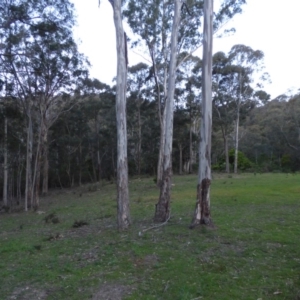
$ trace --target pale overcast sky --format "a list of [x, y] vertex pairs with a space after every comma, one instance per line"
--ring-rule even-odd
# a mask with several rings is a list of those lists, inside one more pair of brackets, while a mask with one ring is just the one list
[[[221, 51], [228, 52], [233, 45], [238, 44], [243, 44], [251, 47], [256, 50], [262, 50], [265, 55], [265, 60], [266, 71], [270, 74], [272, 83], [265, 86], [265, 90], [274, 98], [281, 94], [285, 93], [290, 89], [300, 89], [300, 78], [299, 74], [300, 66], [300, 42], [298, 39], [298, 31], [300, 27], [300, 20], [299, 16], [300, 8], [300, 0], [247, 0], [248, 3], [243, 8], [243, 13], [234, 17], [234, 19], [230, 22], [229, 27], [235, 27], [236, 33], [230, 37], [214, 40], [214, 52]], [[75, 38], [81, 41], [79, 48], [89, 59], [92, 65], [91, 72], [91, 76], [96, 78], [103, 82], [110, 84], [112, 79], [116, 74], [116, 61], [115, 32], [111, 4], [106, 0], [101, 0], [101, 4], [98, 8], [98, 0], [71, 0], [74, 2], [78, 18], [78, 25], [75, 31]], [[130, 50], [129, 53], [129, 61], [130, 65], [138, 63], [141, 59]]]

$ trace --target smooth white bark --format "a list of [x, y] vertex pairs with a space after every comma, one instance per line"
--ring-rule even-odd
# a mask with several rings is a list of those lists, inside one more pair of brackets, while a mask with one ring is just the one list
[[177, 53], [178, 35], [179, 26], [180, 22], [181, 6], [181, 0], [175, 0], [174, 16], [173, 20], [171, 40], [171, 54], [169, 68], [167, 97], [165, 105], [165, 113], [164, 136], [163, 165], [162, 180], [160, 186], [160, 195], [158, 203], [156, 205], [155, 218], [154, 216], [155, 221], [160, 222], [165, 222], [169, 218], [170, 210], [171, 185], [172, 167], [172, 154], [173, 132], [174, 103], [175, 84], [176, 76]]
[[237, 174], [238, 170], [238, 156], [239, 138], [239, 128], [240, 110], [239, 104], [238, 102], [237, 113], [235, 128], [235, 147], [234, 164], [234, 173]]
[[204, 224], [209, 225], [212, 223], [210, 213], [210, 195], [211, 173], [211, 144], [212, 122], [212, 53], [213, 31], [213, 0], [204, 0], [204, 26], [203, 55], [202, 78], [202, 114], [200, 132], [199, 157], [198, 183], [197, 190], [197, 201], [191, 228], [198, 224]]
[[126, 100], [127, 78], [127, 54], [126, 37], [123, 30], [121, 10], [121, 0], [109, 1], [112, 5], [114, 14], [114, 21], [116, 33], [117, 61], [117, 71], [116, 94], [116, 106], [117, 128], [117, 145], [118, 149], [117, 158], [117, 194], [118, 216], [118, 225], [119, 229], [126, 229], [130, 224], [129, 196], [128, 183], [128, 172], [127, 149], [127, 135], [126, 112]]

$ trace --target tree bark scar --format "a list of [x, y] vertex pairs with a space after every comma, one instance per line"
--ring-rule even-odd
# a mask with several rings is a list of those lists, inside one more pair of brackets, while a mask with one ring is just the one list
[[126, 67], [128, 67], [128, 55], [127, 40], [127, 36], [124, 30], [124, 47], [125, 53]]
[[170, 185], [171, 168], [169, 168], [163, 172], [163, 178], [161, 184], [161, 190], [159, 200], [157, 204], [156, 205], [156, 209], [154, 219], [155, 222], [164, 222], [169, 218], [170, 210], [169, 211], [170, 205]]
[[211, 182], [211, 180], [207, 178], [204, 178], [201, 183], [201, 187], [200, 191], [201, 195], [201, 199], [200, 203], [201, 209], [201, 223], [204, 224], [208, 225], [210, 222], [210, 209], [208, 203], [208, 195], [209, 189]]

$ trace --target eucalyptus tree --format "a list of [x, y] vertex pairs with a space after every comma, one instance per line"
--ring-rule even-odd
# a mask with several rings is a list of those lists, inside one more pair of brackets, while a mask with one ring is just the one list
[[190, 228], [194, 228], [198, 224], [212, 225], [212, 222], [210, 210], [210, 196], [211, 174], [211, 145], [212, 123], [212, 54], [213, 32], [213, 0], [204, 0], [204, 21], [203, 34], [204, 38], [203, 43], [203, 53], [202, 76], [202, 106], [200, 134], [199, 155], [199, 169], [198, 174], [197, 197], [196, 206], [193, 219]]
[[298, 162], [300, 159], [299, 155], [300, 147], [300, 94], [295, 94], [297, 95], [292, 96], [286, 104], [284, 109], [284, 113], [285, 117], [283, 121], [284, 121], [280, 126], [280, 131], [284, 137], [288, 146], [292, 151], [292, 152], [297, 153], [297, 158]]
[[[91, 160], [91, 164], [93, 177], [93, 181], [101, 181], [102, 171], [102, 160], [104, 155], [106, 155], [106, 151], [102, 151], [100, 146], [102, 137], [100, 132], [105, 123], [107, 117], [110, 117], [110, 115], [103, 116], [103, 102], [106, 102], [106, 98], [112, 100], [115, 95], [112, 91], [110, 86], [101, 82], [96, 79], [86, 78], [83, 83], [80, 92], [79, 102], [86, 115], [88, 124], [90, 131], [88, 135], [89, 152], [89, 156]], [[112, 118], [111, 122], [115, 122], [115, 118]]]
[[[6, 105], [5, 97], [1, 97], [0, 100], [0, 114], [1, 122], [3, 119], [4, 121], [2, 125], [0, 121], [1, 127], [0, 134], [0, 140], [3, 140], [3, 147], [0, 143], [0, 151], [1, 155], [3, 152], [3, 195], [2, 199], [4, 207], [8, 207], [8, 199], [7, 195], [8, 187], [8, 120], [6, 112], [6, 108], [5, 103]], [[0, 92], [2, 95], [2, 88], [0, 83]]]
[[[165, 221], [169, 215], [169, 202], [161, 199], [170, 199], [170, 190], [166, 186], [170, 184], [171, 178], [165, 181], [164, 177], [168, 172], [171, 176], [171, 171], [166, 172], [170, 154], [173, 149], [169, 149], [169, 145], [165, 145], [170, 138], [164, 134], [172, 135], [172, 129], [170, 129], [169, 121], [173, 122], [173, 115], [169, 117], [168, 113], [173, 113], [173, 108], [170, 109], [167, 100], [171, 98], [167, 95], [174, 92], [169, 91], [172, 74], [170, 67], [172, 65], [171, 60], [174, 57], [173, 50], [178, 54], [186, 51], [186, 55], [175, 60], [175, 69], [195, 51], [202, 43], [202, 36], [199, 30], [201, 23], [201, 17], [203, 13], [203, 0], [198, 0], [180, 1], [179, 3], [169, 0], [148, 2], [150, 1], [139, 1], [129, 0], [127, 8], [124, 14], [133, 32], [139, 36], [133, 45], [142, 44], [148, 49], [151, 67], [151, 73], [155, 79], [157, 96], [158, 110], [161, 130], [160, 149], [158, 163], [157, 182], [160, 187], [160, 199], [156, 207], [155, 220], [160, 220]], [[241, 5], [245, 3], [245, 0], [231, 0], [229, 1], [224, 1], [216, 15], [214, 29], [216, 31], [225, 23], [237, 13], [241, 12]], [[178, 42], [175, 48], [171, 46], [173, 39], [172, 20], [175, 15], [174, 8], [175, 5], [180, 5], [181, 11], [179, 16], [182, 21], [178, 25]], [[164, 209], [164, 217], [161, 216]]]
[[13, 195], [16, 195], [17, 201], [20, 201], [21, 191], [22, 174], [24, 163], [24, 157], [21, 152], [24, 152], [24, 133], [23, 118], [18, 109], [14, 100], [8, 97], [0, 97], [0, 102], [0, 158], [3, 163], [3, 172], [0, 176], [0, 182], [3, 183], [3, 189], [0, 191], [3, 191], [3, 205], [8, 208], [12, 206]]
[[216, 53], [213, 57], [213, 100], [214, 124], [221, 128], [223, 140], [226, 166], [225, 169], [228, 174], [230, 170], [229, 165], [229, 157], [228, 152], [229, 138], [233, 133], [235, 144], [235, 152], [234, 169], [237, 173], [238, 151], [240, 119], [245, 117], [249, 112], [253, 108], [260, 103], [265, 102], [267, 98], [267, 94], [263, 91], [256, 88], [261, 88], [263, 82], [267, 75], [265, 72], [262, 77], [256, 80], [257, 86], [254, 85], [254, 75], [259, 74], [263, 69], [262, 59], [264, 54], [259, 50], [255, 51], [249, 47], [242, 45], [237, 45], [232, 47], [231, 51], [227, 55], [223, 52]]
[[182, 102], [185, 103], [186, 110], [189, 116], [189, 157], [188, 164], [187, 168], [189, 173], [193, 173], [193, 165], [196, 164], [196, 152], [199, 128], [200, 128], [200, 110], [201, 88], [201, 67], [202, 63], [201, 59], [195, 56], [190, 56], [185, 62], [180, 65], [180, 70], [188, 61], [193, 67], [191, 72], [184, 72], [185, 81], [184, 82], [182, 97]]
[[[134, 33], [138, 35], [138, 39], [133, 42], [134, 46], [140, 45], [148, 50], [148, 61], [151, 66], [149, 72], [149, 76], [153, 76], [155, 81], [158, 110], [158, 115], [161, 131], [160, 148], [157, 171], [157, 185], [161, 186], [163, 167], [164, 149], [167, 149], [164, 144], [166, 139], [165, 134], [165, 125], [167, 116], [165, 109], [167, 106], [165, 101], [168, 97], [168, 82], [171, 53], [174, 50], [178, 54], [198, 44], [200, 37], [198, 30], [200, 23], [198, 16], [202, 14], [202, 1], [188, 1], [188, 3], [180, 2], [180, 6], [182, 9], [180, 14], [181, 22], [178, 26], [178, 45], [171, 51], [172, 29], [172, 23], [174, 12], [175, 1], [171, 0], [155, 1], [136, 1], [130, 0], [124, 14], [129, 25]], [[176, 69], [178, 62], [176, 61]]]
[[4, 158], [3, 167], [4, 170], [3, 175], [3, 205], [6, 207], [8, 207], [8, 199], [7, 195], [8, 187], [8, 120], [6, 114], [4, 114], [4, 134], [3, 153]]
[[235, 152], [234, 169], [234, 173], [237, 173], [238, 165], [238, 154], [239, 134], [239, 130], [240, 116], [241, 106], [245, 103], [252, 97], [255, 92], [255, 88], [252, 86], [255, 80], [254, 75], [262, 75], [259, 79], [260, 81], [257, 85], [260, 89], [264, 80], [268, 80], [269, 75], [267, 73], [263, 73], [264, 66], [263, 63], [264, 53], [259, 50], [253, 50], [251, 47], [243, 45], [236, 45], [231, 48], [228, 57], [231, 64], [236, 66], [237, 70], [236, 73], [238, 74], [234, 77], [235, 83], [235, 90], [236, 106], [235, 129]]
[[267, 102], [263, 105], [257, 106], [251, 111], [243, 126], [246, 130], [245, 138], [240, 142], [240, 149], [251, 159], [255, 162], [257, 168], [262, 171], [268, 172], [278, 170], [292, 171], [299, 170], [300, 163], [299, 154], [300, 147], [299, 130], [299, 125], [300, 105], [299, 96], [296, 95], [292, 96], [282, 95], [272, 100]]
[[[75, 23], [74, 6], [69, 1], [63, 0], [56, 1], [52, 0], [20, 0], [4, 0], [0, 10], [1, 32], [0, 36], [2, 45], [0, 55], [3, 68], [2, 78], [10, 95], [18, 99], [20, 106], [27, 118], [27, 154], [26, 177], [25, 211], [30, 200], [33, 208], [38, 208], [39, 204], [40, 175], [42, 162], [44, 163], [44, 192], [47, 191], [48, 172], [47, 149], [47, 138], [49, 129], [63, 110], [67, 99], [66, 94], [72, 94], [80, 81], [87, 73], [86, 69], [87, 65], [85, 58], [78, 52], [76, 43], [73, 38], [72, 29]], [[31, 169], [33, 156], [34, 132], [33, 125], [37, 125], [37, 142], [36, 147], [33, 173]]]
[[260, 155], [264, 155], [269, 163], [267, 167], [268, 170], [276, 169], [295, 170], [299, 169], [300, 163], [299, 153], [300, 147], [300, 99], [299, 95], [294, 95], [292, 96], [287, 96], [284, 101], [282, 97], [278, 97], [270, 102], [254, 111], [253, 118], [253, 125], [257, 125], [260, 129], [261, 136], [265, 138], [266, 151]]
[[[50, 182], [51, 186], [68, 187], [91, 181], [94, 182], [99, 181], [103, 178], [110, 180], [114, 179], [115, 173], [115, 165], [117, 148], [115, 103], [115, 92], [108, 86], [101, 84], [97, 90], [101, 89], [98, 95], [92, 93], [79, 97], [75, 104], [70, 104], [68, 110], [58, 118], [52, 127], [50, 137], [52, 142], [49, 146], [49, 164]], [[90, 80], [85, 84], [89, 85], [94, 83]], [[93, 85], [90, 90], [94, 90]]]
[[[189, 140], [190, 136], [190, 117], [188, 112], [185, 108], [177, 106], [174, 112], [174, 143], [177, 147], [178, 152], [179, 156], [179, 160], [174, 153], [175, 158], [175, 162], [178, 166], [179, 175], [183, 175], [183, 171], [189, 171], [189, 167], [191, 159], [189, 151], [185, 150], [187, 149], [189, 150], [190, 142]], [[186, 166], [184, 169], [184, 165]]]
[[219, 52], [214, 54], [213, 59], [213, 119], [214, 127], [220, 127], [222, 135], [223, 141], [224, 150], [225, 158], [225, 169], [226, 173], [230, 173], [229, 154], [229, 136], [232, 130], [235, 113], [235, 106], [234, 102], [235, 100], [234, 96], [235, 86], [233, 82], [233, 78], [237, 72], [236, 67], [231, 65], [229, 60], [225, 53]]
[[166, 117], [163, 128], [164, 130], [164, 138], [163, 163], [162, 170], [163, 170], [161, 183], [160, 184], [160, 194], [158, 202], [156, 205], [154, 220], [157, 222], [164, 222], [169, 219], [170, 215], [171, 179], [172, 171], [172, 154], [173, 132], [174, 103], [175, 82], [176, 78], [177, 49], [178, 45], [178, 36], [180, 20], [181, 8], [182, 4], [180, 0], [175, 0], [174, 15], [172, 27], [171, 44], [171, 52], [168, 77], [168, 86], [166, 98], [165, 103], [165, 111], [164, 113]]
[[137, 173], [139, 175], [141, 174], [142, 152], [142, 126], [143, 124], [141, 108], [146, 98], [147, 98], [149, 102], [152, 96], [150, 90], [152, 86], [150, 78], [148, 80], [148, 65], [144, 63], [140, 63], [128, 68], [128, 78], [129, 96], [127, 104], [127, 114], [131, 116], [128, 119], [128, 131], [129, 143], [128, 147], [129, 151], [134, 157]]
[[109, 0], [112, 6], [116, 35], [117, 65], [116, 88], [116, 107], [117, 129], [118, 152], [117, 165], [117, 196], [118, 226], [120, 230], [128, 228], [130, 224], [129, 191], [128, 188], [128, 171], [127, 148], [127, 134], [126, 111], [127, 72], [128, 59], [127, 54], [127, 38], [123, 28], [122, 19], [122, 0]]
[[[188, 129], [189, 133], [186, 137], [188, 142], [188, 149], [189, 155], [185, 157], [185, 161], [184, 168], [185, 172], [192, 173], [193, 171], [193, 167], [196, 163], [196, 145], [199, 128], [200, 113], [201, 85], [201, 60], [199, 57], [191, 55], [180, 64], [177, 69], [177, 85], [175, 91], [176, 112], [178, 116], [174, 120], [174, 135], [175, 133], [174, 139], [177, 139], [176, 144], [181, 148], [180, 144], [178, 144], [178, 136], [175, 131], [179, 130], [182, 134], [182, 130], [177, 126], [181, 123], [184, 124], [184, 133]], [[185, 57], [186, 53], [182, 53], [179, 58]], [[175, 124], [176, 121], [179, 124]], [[184, 114], [180, 113], [184, 112]]]
[[[157, 1], [152, 1], [140, 0], [142, 1], [129, 0], [127, 8], [124, 12], [126, 19], [132, 30], [138, 37], [132, 42], [133, 47], [140, 46], [144, 57], [145, 47], [148, 52], [147, 59], [151, 66], [149, 74], [155, 79], [157, 96], [158, 110], [158, 114], [160, 122], [161, 132], [160, 149], [158, 163], [157, 185], [160, 186], [162, 175], [162, 170], [165, 145], [164, 144], [165, 139], [164, 134], [165, 119], [167, 118], [165, 111], [165, 100], [167, 97], [168, 68], [170, 59], [170, 50], [172, 21], [171, 23], [174, 7], [174, 1], [170, 0]], [[176, 68], [202, 45], [202, 35], [199, 29], [201, 25], [201, 17], [203, 14], [203, 0], [190, 0], [181, 2], [182, 7], [181, 14], [181, 21], [179, 29], [177, 53], [181, 54], [176, 63]], [[245, 3], [245, 0], [224, 0], [221, 4], [214, 20], [214, 31], [216, 32], [220, 30], [224, 24], [236, 14], [241, 12], [241, 5]]]

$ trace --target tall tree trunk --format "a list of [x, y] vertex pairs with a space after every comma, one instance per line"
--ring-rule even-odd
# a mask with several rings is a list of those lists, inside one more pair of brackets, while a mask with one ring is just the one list
[[97, 178], [97, 174], [95, 166], [94, 157], [94, 155], [92, 147], [89, 141], [89, 153], [91, 160], [92, 172], [93, 176], [92, 177], [92, 181], [96, 183], [98, 181]]
[[49, 170], [48, 151], [48, 130], [45, 130], [43, 137], [43, 159], [42, 157], [43, 163], [43, 180], [42, 191], [42, 195], [47, 195], [48, 191], [48, 176]]
[[163, 157], [165, 142], [165, 114], [166, 110], [164, 108], [163, 116], [160, 116], [161, 119], [160, 124], [160, 144], [158, 161], [157, 174], [157, 186], [160, 187], [162, 182], [163, 172]]
[[19, 163], [17, 171], [17, 204], [20, 204], [21, 202], [22, 194], [21, 190], [22, 184], [22, 178], [23, 166], [23, 162], [21, 162], [20, 155], [20, 151], [19, 154]]
[[14, 174], [12, 171], [8, 185], [8, 195], [9, 195], [8, 199], [10, 199], [10, 203], [9, 205], [11, 208], [13, 204], [14, 194]]
[[180, 158], [179, 159], [179, 175], [182, 175], [183, 174], [182, 169], [183, 152], [182, 144], [180, 144], [179, 147]]
[[210, 211], [210, 196], [211, 174], [211, 143], [212, 121], [212, 60], [213, 14], [213, 0], [204, 0], [204, 12], [203, 53], [202, 76], [203, 79], [202, 84], [202, 114], [200, 134], [199, 155], [199, 167], [197, 191], [197, 201], [193, 219], [190, 228], [194, 228], [198, 224], [212, 225], [212, 221]]
[[33, 133], [32, 122], [31, 111], [28, 115], [27, 133], [26, 160], [26, 174], [25, 195], [25, 202], [24, 204], [26, 212], [28, 209], [28, 205], [32, 206], [32, 167], [31, 169], [32, 162], [32, 158], [33, 138]]
[[19, 144], [18, 156], [17, 177], [17, 183], [16, 181], [17, 189], [17, 204], [18, 206], [21, 202], [22, 194], [21, 187], [22, 189], [22, 176], [24, 164], [23, 166], [23, 160], [21, 155], [21, 151], [20, 147], [21, 147]]
[[238, 155], [239, 137], [239, 127], [240, 109], [239, 104], [238, 102], [237, 113], [237, 117], [235, 127], [235, 147], [234, 164], [234, 173], [237, 174], [238, 170]]
[[99, 131], [98, 126], [98, 122], [100, 122], [98, 115], [97, 116], [95, 119], [95, 130], [97, 142], [97, 149], [96, 153], [97, 159], [97, 167], [96, 182], [97, 180], [100, 184], [101, 178], [101, 167], [100, 150]]
[[141, 152], [142, 136], [141, 113], [141, 102], [139, 98], [138, 100], [138, 158], [137, 156], [138, 164], [138, 176], [140, 176], [141, 172]]
[[34, 168], [32, 184], [33, 202], [32, 208], [35, 210], [37, 210], [39, 206], [39, 197], [40, 183], [41, 163], [42, 155], [42, 151], [43, 151], [41, 143], [42, 143], [42, 124], [40, 124], [40, 132], [39, 132], [37, 148], [36, 152]]
[[35, 185], [33, 191], [34, 189], [34, 202], [33, 209], [36, 210], [39, 208], [40, 198], [40, 191], [41, 173], [41, 168], [42, 158], [41, 151], [39, 151], [38, 156], [37, 163], [35, 167], [36, 169]]
[[78, 183], [81, 188], [82, 184], [82, 142], [80, 142], [79, 147], [79, 156], [78, 160], [79, 166], [79, 179]]
[[228, 142], [228, 137], [226, 136], [224, 136], [224, 144], [225, 154], [225, 158], [226, 170], [225, 168], [226, 173], [228, 173], [229, 175], [230, 171], [229, 157]]
[[223, 126], [221, 128], [222, 132], [224, 145], [225, 159], [225, 171], [226, 173], [230, 173], [229, 155], [228, 146], [228, 138], [227, 134], [226, 129], [225, 130]]
[[177, 52], [178, 34], [180, 21], [181, 5], [181, 0], [175, 0], [174, 16], [172, 28], [171, 43], [171, 53], [169, 69], [168, 83], [168, 87], [166, 103], [165, 108], [166, 120], [164, 129], [165, 133], [165, 137], [163, 159], [163, 166], [162, 181], [160, 187], [160, 195], [159, 200], [156, 206], [154, 221], [159, 222], [165, 222], [169, 218], [170, 212], [171, 187], [172, 167], [172, 153], [173, 131], [174, 102], [175, 83], [176, 75]]
[[101, 181], [101, 162], [100, 155], [99, 144], [98, 142], [97, 157], [97, 166], [98, 180], [100, 184]]
[[235, 146], [234, 165], [234, 173], [237, 174], [238, 170], [238, 155], [239, 137], [239, 126], [240, 114], [240, 110], [242, 95], [242, 77], [240, 72], [239, 74], [239, 93], [237, 105], [237, 110], [235, 134]]
[[[166, 105], [165, 101], [167, 94], [167, 86], [168, 70], [167, 66], [168, 52], [167, 40], [166, 33], [164, 28], [162, 28], [162, 49], [164, 65], [163, 74], [163, 97], [161, 97], [160, 84], [158, 80], [158, 76], [155, 58], [153, 53], [151, 56], [153, 65], [154, 72], [155, 77], [154, 75], [157, 90], [158, 98], [158, 111], [160, 126], [160, 144], [158, 161], [157, 174], [157, 187], [161, 187], [162, 180], [163, 176], [163, 161], [164, 157], [165, 139], [165, 135], [166, 113]], [[163, 8], [162, 13], [163, 15], [162, 19], [166, 18], [165, 17], [166, 9], [166, 1], [163, 0]]]
[[44, 195], [44, 196], [48, 194], [48, 177], [49, 169], [48, 152], [48, 148], [47, 143], [46, 145], [43, 152], [43, 182], [42, 191], [42, 195]]
[[189, 140], [189, 174], [192, 174], [193, 172], [193, 147], [192, 132], [193, 134], [192, 129], [192, 124], [190, 125]]
[[7, 126], [8, 128], [8, 122], [7, 117], [5, 117], [4, 122], [4, 170], [3, 189], [3, 203], [6, 208], [8, 205], [7, 189], [8, 187], [8, 146], [7, 139], [8, 131]]
[[130, 224], [129, 192], [128, 187], [128, 172], [127, 149], [127, 135], [126, 112], [126, 100], [127, 78], [127, 46], [126, 35], [123, 29], [121, 10], [121, 0], [109, 0], [113, 7], [114, 17], [114, 21], [116, 32], [117, 62], [117, 71], [116, 94], [116, 106], [117, 128], [117, 142], [118, 146], [117, 161], [117, 184], [118, 228], [121, 230], [128, 228]]

